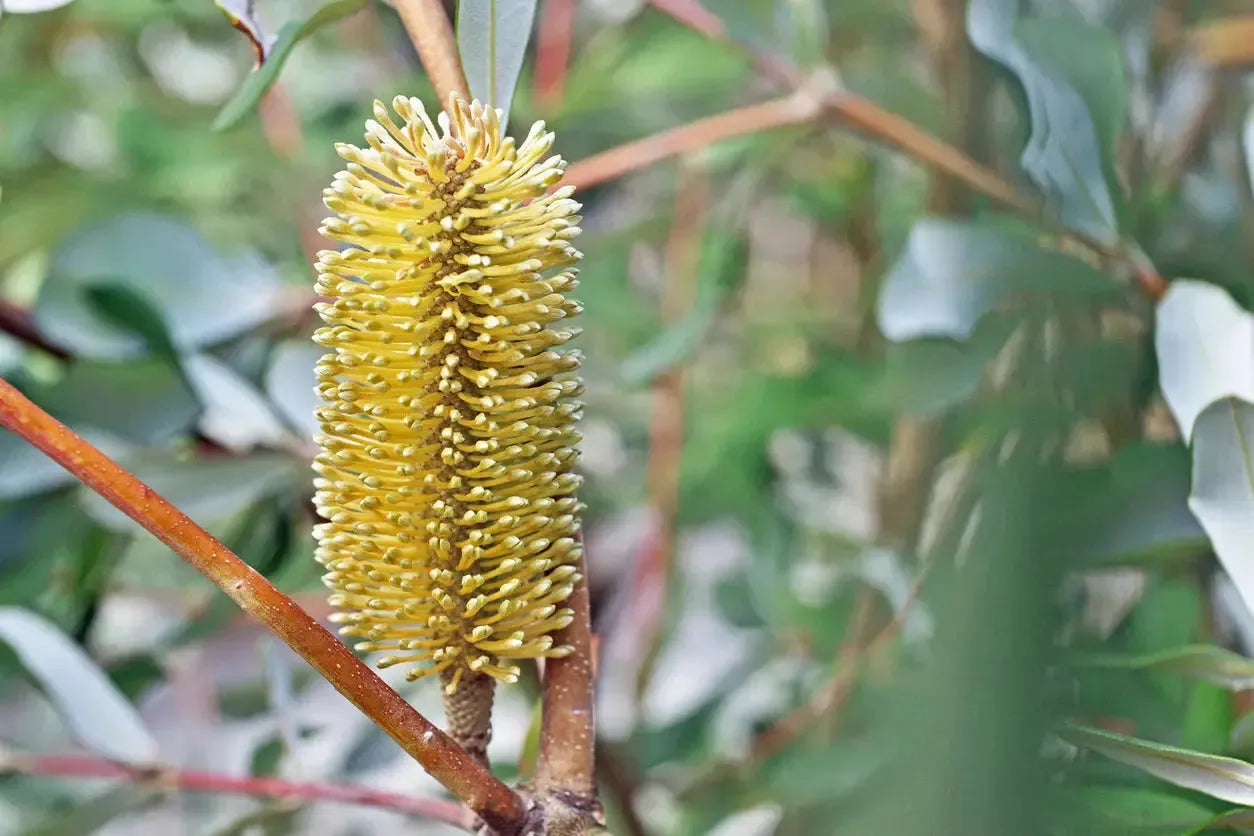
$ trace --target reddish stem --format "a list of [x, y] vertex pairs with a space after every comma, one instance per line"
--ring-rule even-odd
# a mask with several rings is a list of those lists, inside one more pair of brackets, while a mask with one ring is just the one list
[[537, 105], [546, 110], [552, 110], [560, 106], [563, 96], [574, 31], [575, 9], [575, 0], [545, 0], [540, 24], [538, 28], [535, 67], [534, 95]]
[[293, 782], [275, 778], [253, 777], [243, 778], [208, 772], [165, 767], [143, 768], [89, 756], [74, 755], [58, 756], [32, 756], [16, 755], [0, 759], [0, 773], [13, 772], [31, 775], [74, 778], [113, 778], [196, 792], [246, 795], [260, 797], [306, 801], [328, 801], [382, 808], [409, 815], [425, 817], [470, 830], [474, 816], [462, 805], [452, 800], [416, 797], [351, 786], [311, 782]]
[[0, 380], [0, 424], [27, 440], [162, 541], [231, 597], [240, 607], [257, 618], [309, 662], [330, 683], [393, 738], [431, 774], [501, 834], [517, 834], [526, 818], [522, 800], [404, 700], [340, 641], [266, 579], [152, 489], [39, 408], [4, 380]]

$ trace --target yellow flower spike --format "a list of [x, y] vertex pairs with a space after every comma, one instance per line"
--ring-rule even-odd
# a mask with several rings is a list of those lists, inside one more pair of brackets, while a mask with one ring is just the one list
[[324, 221], [321, 233], [348, 246], [317, 255], [317, 309], [326, 324], [313, 338], [328, 350], [317, 365], [321, 451], [315, 461], [316, 506], [327, 522], [316, 526], [317, 553], [342, 635], [359, 639], [361, 652], [385, 652], [378, 666], [407, 665], [409, 679], [440, 674], [452, 735], [481, 758], [490, 734], [492, 681], [517, 681], [519, 659], [568, 654], [548, 635], [569, 622], [569, 611], [558, 607], [570, 594], [579, 552], [575, 425], [580, 415], [577, 353], [560, 350], [579, 331], [564, 324], [581, 309], [565, 295], [576, 286], [578, 210], [569, 188], [546, 193], [562, 176], [566, 162], [548, 154], [554, 137], [538, 122], [520, 145], [502, 135], [496, 111], [453, 97], [436, 128], [418, 99], [398, 97], [393, 103], [396, 120], [380, 102], [366, 125], [366, 147], [335, 146], [347, 165], [324, 192], [324, 202], [337, 216]]

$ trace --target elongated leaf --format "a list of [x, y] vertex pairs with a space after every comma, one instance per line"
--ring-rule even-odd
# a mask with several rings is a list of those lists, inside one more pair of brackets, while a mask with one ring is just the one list
[[[1077, 814], [1083, 814], [1076, 828], [1057, 832], [1070, 832], [1149, 835], [1176, 836], [1204, 825], [1213, 819], [1212, 811], [1199, 803], [1164, 792], [1132, 787], [1097, 786], [1067, 791], [1062, 794], [1059, 812], [1068, 820], [1075, 818]], [[1093, 825], [1099, 825], [1103, 828], [1096, 832]]]
[[212, 125], [213, 131], [222, 131], [234, 126], [254, 107], [261, 97], [277, 79], [284, 63], [299, 42], [321, 28], [359, 10], [366, 5], [367, 0], [335, 0], [324, 5], [303, 21], [291, 21], [281, 27], [277, 36], [268, 48], [253, 35], [253, 30], [234, 24], [262, 46], [258, 53], [265, 56], [256, 68], [248, 77], [232, 99], [219, 112]]
[[1214, 645], [1193, 645], [1155, 653], [1135, 655], [1103, 654], [1079, 654], [1072, 658], [1074, 663], [1086, 666], [1115, 669], [1144, 670], [1181, 675], [1201, 679], [1216, 685], [1235, 690], [1242, 690], [1254, 687], [1254, 660]]
[[1043, 249], [1023, 233], [984, 222], [966, 222], [927, 217], [914, 224], [905, 251], [889, 275], [879, 297], [877, 311], [880, 328], [889, 339], [896, 341], [928, 337], [968, 338], [981, 316], [1012, 291], [1100, 294], [1112, 292], [1118, 287], [1113, 280], [1075, 258]]
[[73, 0], [3, 0], [0, 4], [4, 12], [19, 13], [33, 13], [55, 9], [69, 4]]
[[1067, 42], [1066, 61], [1085, 68], [1061, 70], [1048, 48], [1062, 31], [1054, 23], [1032, 33], [1026, 43], [1021, 39], [1022, 27], [1031, 27], [1039, 22], [1020, 20], [1022, 0], [972, 0], [968, 7], [967, 29], [975, 48], [1013, 73], [1024, 89], [1032, 132], [1021, 158], [1022, 167], [1057, 208], [1064, 223], [1101, 240], [1112, 241], [1117, 237], [1118, 220], [1106, 172], [1109, 167], [1091, 107], [1123, 95], [1121, 73], [1116, 77], [1119, 88], [1114, 94], [1092, 93], [1092, 103], [1072, 84], [1079, 83], [1084, 91], [1092, 91], [1094, 78], [1109, 82], [1111, 65], [1121, 70], [1119, 42], [1077, 18], [1063, 24], [1079, 36]]
[[1063, 738], [1076, 745], [1097, 751], [1114, 760], [1139, 769], [1177, 786], [1201, 792], [1212, 797], [1248, 806], [1254, 806], [1254, 765], [1236, 759], [1189, 750], [1087, 727], [1068, 726], [1060, 733]]
[[37, 680], [62, 717], [73, 736], [85, 746], [111, 759], [137, 764], [151, 763], [159, 756], [157, 744], [133, 707], [100, 669], [73, 641], [47, 620], [25, 609], [14, 607], [0, 607], [0, 639], [10, 646], [28, 672]]
[[1254, 405], [1234, 399], [1226, 399], [1207, 408], [1196, 422], [1193, 438], [1193, 488], [1188, 505], [1204, 528], [1218, 557], [1249, 608], [1254, 611], [1254, 471]]
[[502, 110], [502, 127], [507, 124], [515, 86], [521, 69], [532, 27], [536, 4], [535, 0], [459, 0], [457, 20], [457, 40], [463, 66], [471, 93], [477, 100]]
[[1254, 403], [1254, 317], [1238, 307], [1226, 290], [1211, 284], [1187, 280], [1175, 280], [1158, 306], [1155, 339], [1161, 389], [1186, 441], [1193, 437], [1195, 423], [1202, 412], [1213, 403], [1231, 397]]
[[696, 297], [689, 311], [676, 322], [666, 328], [652, 341], [628, 357], [622, 365], [622, 376], [626, 382], [636, 384], [648, 382], [672, 368], [689, 360], [699, 347], [715, 320], [719, 306], [745, 267], [746, 242], [738, 235], [714, 228], [707, 231], [702, 243], [702, 252]]
[[185, 358], [182, 365], [185, 374], [203, 409], [199, 419], [200, 430], [206, 435], [229, 449], [237, 452], [259, 445], [272, 445], [280, 443], [287, 435], [284, 426], [262, 394], [248, 381], [223, 362], [207, 354], [195, 354]]

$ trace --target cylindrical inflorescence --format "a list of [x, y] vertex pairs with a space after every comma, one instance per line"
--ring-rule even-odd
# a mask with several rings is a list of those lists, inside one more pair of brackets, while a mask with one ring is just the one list
[[316, 526], [317, 552], [343, 634], [359, 639], [357, 650], [386, 653], [379, 666], [411, 663], [410, 679], [439, 672], [448, 692], [478, 673], [513, 682], [520, 672], [515, 660], [569, 653], [551, 637], [572, 619], [564, 604], [578, 578], [574, 564], [579, 553], [575, 426], [581, 410], [577, 352], [560, 350], [578, 331], [563, 322], [581, 309], [567, 295], [576, 285], [578, 210], [568, 187], [548, 193], [565, 172], [562, 158], [548, 155], [554, 137], [538, 122], [519, 147], [502, 134], [497, 111], [453, 97], [436, 130], [418, 99], [399, 97], [392, 103], [399, 124], [379, 102], [365, 132], [369, 148], [336, 146], [347, 165], [324, 193], [326, 205], [339, 216], [324, 221], [323, 234], [348, 246], [318, 255], [318, 310], [326, 324], [314, 338], [329, 350], [318, 364], [319, 423], [315, 506], [327, 522]]

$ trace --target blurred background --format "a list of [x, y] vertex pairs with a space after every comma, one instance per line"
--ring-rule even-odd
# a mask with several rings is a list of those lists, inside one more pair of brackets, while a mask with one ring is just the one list
[[[1252, 621], [1188, 506], [1191, 458], [1160, 392], [1152, 327], [1157, 275], [1201, 278], [1250, 303], [1254, 206], [1242, 143], [1254, 54], [1254, 6], [1214, 0], [705, 0], [543, 0], [512, 108], [514, 133], [543, 118], [557, 133], [557, 151], [584, 168], [583, 314], [585, 526], [599, 655], [600, 780], [613, 834], [1084, 834], [1242, 832], [1239, 794], [1205, 793], [1126, 741], [1121, 764], [1090, 751], [1061, 725], [1070, 722], [1215, 755], [1254, 756]], [[257, 61], [253, 47], [211, 0], [2, 0], [0, 25], [0, 374], [199, 521], [321, 619], [330, 613], [312, 556], [313, 260], [337, 141], [358, 143], [373, 100], [403, 93], [435, 102], [406, 33], [388, 3], [258, 0], [245, 25], [294, 44], [261, 101], [238, 98]], [[370, 807], [165, 791], [150, 782], [36, 775], [26, 757], [87, 752], [109, 759], [151, 745], [171, 767], [435, 794], [440, 788], [298, 659], [165, 548], [15, 436], [0, 434], [0, 834], [444, 834], [449, 828]], [[535, 678], [499, 692], [492, 762], [510, 780], [527, 774], [535, 751]], [[604, 176], [595, 154], [723, 112], [730, 121], [688, 132], [685, 153]], [[816, 117], [757, 124], [740, 108], [788, 95], [792, 84], [821, 100]], [[428, 682], [399, 686], [424, 713], [441, 716], [436, 690]], [[101, 671], [128, 702], [88, 699]], [[336, 18], [295, 30], [328, 4]]]

